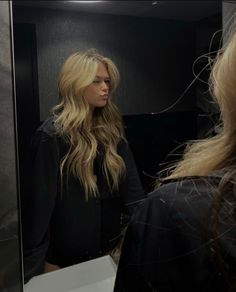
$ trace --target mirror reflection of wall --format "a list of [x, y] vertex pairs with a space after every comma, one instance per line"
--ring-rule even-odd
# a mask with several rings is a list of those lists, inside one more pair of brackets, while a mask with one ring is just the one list
[[[160, 1], [159, 5], [152, 5], [152, 1], [138, 1], [134, 2], [124, 1], [116, 3], [98, 3], [86, 8], [85, 4], [55, 2], [47, 1], [15, 1], [13, 8], [17, 81], [18, 109], [18, 116], [21, 134], [19, 138], [23, 149], [24, 149], [36, 127], [47, 117], [52, 106], [58, 102], [57, 83], [57, 73], [62, 63], [70, 53], [87, 48], [94, 47], [111, 57], [117, 64], [121, 74], [121, 82], [114, 99], [128, 123], [134, 115], [143, 115], [159, 112], [169, 107], [178, 99], [193, 79], [192, 65], [197, 56], [206, 53], [213, 33], [221, 28], [221, 6], [218, 2], [210, 1], [200, 5], [196, 0], [187, 4], [182, 2]], [[149, 185], [149, 179], [142, 175], [142, 171], [154, 174], [158, 164], [178, 143], [197, 136], [197, 125], [191, 112], [196, 116], [197, 108], [208, 107], [204, 98], [200, 98], [193, 85], [178, 103], [168, 111], [168, 121], [172, 115], [175, 126], [183, 129], [179, 138], [176, 129], [169, 130], [176, 133], [175, 137], [170, 133], [170, 140], [176, 140], [177, 144], [166, 142], [170, 147], [163, 147], [157, 142], [164, 139], [153, 133], [161, 130], [155, 128], [154, 124], [164, 127], [158, 119], [161, 115], [150, 117], [144, 116], [150, 138], [146, 137], [140, 140], [150, 141], [155, 140], [156, 150], [150, 151], [150, 158], [146, 157], [142, 162], [137, 161], [144, 184]], [[142, 152], [146, 153], [144, 146], [134, 151], [137, 156], [144, 156]], [[137, 142], [136, 137], [130, 137], [131, 146]], [[181, 116], [173, 113], [184, 112], [182, 116], [183, 127], [179, 120]], [[153, 156], [157, 157], [156, 164], [148, 166], [153, 160]], [[213, 39], [216, 47], [219, 43], [218, 38]], [[183, 116], [191, 123], [183, 122]], [[199, 126], [204, 127], [205, 119]], [[127, 127], [128, 136], [133, 136], [129, 132]], [[176, 118], [180, 124], [176, 125]], [[189, 130], [185, 127], [189, 123]]]
[[[51, 108], [58, 102], [57, 83], [57, 72], [68, 55], [74, 52], [92, 47], [111, 57], [118, 66], [121, 76], [121, 83], [114, 97], [115, 102], [121, 111], [126, 127], [127, 137], [134, 154], [135, 159], [144, 188], [149, 192], [152, 188], [153, 179], [143, 173], [153, 176], [159, 168], [159, 164], [166, 161], [166, 155], [181, 143], [198, 137], [199, 127], [208, 129], [209, 120], [199, 117], [198, 113], [203, 111], [207, 113], [211, 111], [203, 96], [204, 88], [200, 88], [198, 83], [192, 86], [174, 106], [170, 107], [179, 98], [194, 78], [192, 71], [192, 64], [199, 55], [208, 52], [211, 38], [214, 32], [221, 29], [221, 4], [217, 1], [209, 1], [199, 4], [199, 1], [159, 1], [158, 5], [153, 5], [155, 1], [108, 1], [89, 8], [73, 3], [56, 1], [13, 1], [14, 38], [15, 48], [18, 129], [19, 137], [21, 192], [29, 191], [27, 183], [29, 171], [26, 161], [28, 146], [35, 130], [48, 116]], [[220, 34], [213, 41], [214, 50], [219, 44]], [[158, 114], [157, 113], [171, 107], [168, 111]]]

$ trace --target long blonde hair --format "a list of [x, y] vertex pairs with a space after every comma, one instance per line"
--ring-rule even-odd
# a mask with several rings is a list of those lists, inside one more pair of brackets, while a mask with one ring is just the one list
[[218, 53], [214, 61], [209, 80], [211, 94], [219, 106], [221, 115], [220, 120], [220, 132], [213, 137], [191, 142], [186, 148], [182, 159], [175, 165], [171, 168], [170, 173], [165, 179], [177, 178], [177, 177], [206, 175], [215, 170], [231, 167], [235, 165], [236, 153], [236, 34], [235, 32], [222, 49], [218, 51]]
[[[176, 164], [162, 172], [169, 171], [169, 175], [157, 181], [156, 187], [159, 187], [161, 181], [178, 178], [182, 181], [182, 178], [197, 176], [208, 176], [214, 171], [220, 170], [218, 179], [213, 181], [208, 181], [209, 190], [212, 191], [212, 199], [209, 211], [208, 217], [206, 217], [206, 226], [209, 230], [206, 234], [209, 245], [206, 244], [210, 255], [217, 260], [219, 270], [224, 276], [229, 286], [228, 291], [234, 291], [235, 287], [235, 275], [234, 271], [231, 267], [230, 256], [226, 258], [224, 249], [222, 249], [221, 238], [226, 239], [229, 244], [233, 244], [235, 240], [236, 208], [236, 31], [220, 51], [219, 50], [213, 64], [209, 80], [210, 91], [212, 95], [219, 107], [221, 116], [220, 119], [220, 131], [215, 136], [190, 143], [186, 148], [182, 159]], [[221, 230], [226, 230], [224, 235]]]
[[98, 150], [98, 144], [101, 144], [104, 152], [102, 171], [111, 190], [118, 189], [120, 180], [125, 173], [125, 164], [122, 158], [117, 152], [117, 146], [121, 139], [125, 139], [121, 116], [117, 108], [109, 98], [107, 104], [102, 108], [95, 108], [92, 119], [89, 104], [83, 97], [83, 93], [86, 87], [93, 82], [97, 72], [99, 62], [103, 63], [106, 67], [110, 78], [110, 96], [115, 90], [119, 81], [119, 73], [117, 68], [111, 60], [97, 53], [94, 49], [83, 52], [78, 52], [69, 56], [63, 65], [60, 71], [58, 81], [58, 88], [60, 96], [60, 103], [53, 108], [54, 121], [57, 133], [65, 139], [69, 146], [69, 150], [63, 158], [60, 165], [61, 177], [65, 167], [67, 178], [70, 172], [79, 179], [84, 188], [86, 200], [90, 197], [96, 197], [98, 194], [97, 180], [93, 169]]

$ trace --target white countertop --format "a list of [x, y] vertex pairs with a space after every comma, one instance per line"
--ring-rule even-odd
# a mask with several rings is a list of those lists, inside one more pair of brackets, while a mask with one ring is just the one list
[[105, 256], [89, 261], [85, 262], [62, 269], [48, 273], [43, 274], [32, 278], [24, 287], [24, 292], [96, 292], [112, 292], [114, 285], [116, 270], [116, 266], [110, 256]]

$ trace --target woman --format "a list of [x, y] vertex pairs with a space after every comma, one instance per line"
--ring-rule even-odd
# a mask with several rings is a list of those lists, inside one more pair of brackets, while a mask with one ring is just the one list
[[120, 240], [124, 214], [130, 215], [137, 204], [144, 198], [144, 194], [130, 149], [125, 138], [121, 117], [116, 107], [111, 100], [111, 96], [118, 84], [119, 74], [115, 64], [109, 59], [99, 54], [94, 50], [72, 54], [65, 62], [60, 71], [58, 84], [60, 99], [60, 103], [53, 108], [51, 117], [45, 121], [37, 131], [33, 141], [32, 164], [33, 191], [23, 201], [23, 239], [25, 280], [42, 272], [54, 270], [85, 261], [110, 253]]
[[145, 201], [138, 206], [128, 228], [124, 241], [114, 291], [133, 291], [137, 292], [154, 291], [162, 292], [171, 291], [177, 292], [192, 291], [200, 292], [213, 291], [236, 291], [236, 32], [229, 42], [217, 55], [210, 77], [212, 93], [220, 107], [222, 124], [220, 132], [212, 138], [194, 142], [187, 147], [182, 159], [162, 182], [155, 191], [151, 193]]

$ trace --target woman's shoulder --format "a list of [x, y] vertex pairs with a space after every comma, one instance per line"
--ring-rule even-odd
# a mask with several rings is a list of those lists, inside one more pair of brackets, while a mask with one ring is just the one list
[[177, 211], [183, 211], [186, 213], [192, 213], [194, 208], [196, 211], [201, 209], [204, 213], [211, 203], [211, 200], [214, 194], [214, 191], [219, 184], [220, 178], [216, 176], [197, 176], [193, 177], [187, 177], [169, 180], [164, 183], [159, 187], [152, 192], [148, 194], [147, 198], [140, 206], [141, 209], [150, 209], [154, 212], [159, 212], [163, 209], [176, 212]]
[[42, 124], [39, 127], [36, 132], [42, 134], [44, 134], [50, 137], [55, 137], [56, 135], [56, 129], [54, 123], [54, 118], [52, 117], [47, 118], [44, 122], [43, 120]]
[[212, 174], [213, 175], [205, 176], [200, 176], [182, 177], [174, 179], [167, 180], [162, 183], [162, 185], [149, 194], [149, 198], [154, 198], [160, 196], [164, 196], [167, 198], [171, 199], [172, 197], [176, 197], [182, 199], [186, 197], [186, 196], [191, 197], [195, 197], [196, 193], [200, 196], [206, 192], [210, 191], [216, 187], [217, 187], [220, 181], [221, 177], [222, 176], [218, 175]]
[[56, 129], [54, 125], [54, 122], [53, 117], [50, 117], [41, 123], [41, 124], [37, 129], [34, 134], [31, 141], [31, 145], [34, 149], [34, 147], [38, 148], [40, 144], [41, 145], [43, 146], [54, 145], [58, 145], [58, 142], [61, 140], [56, 131]]

